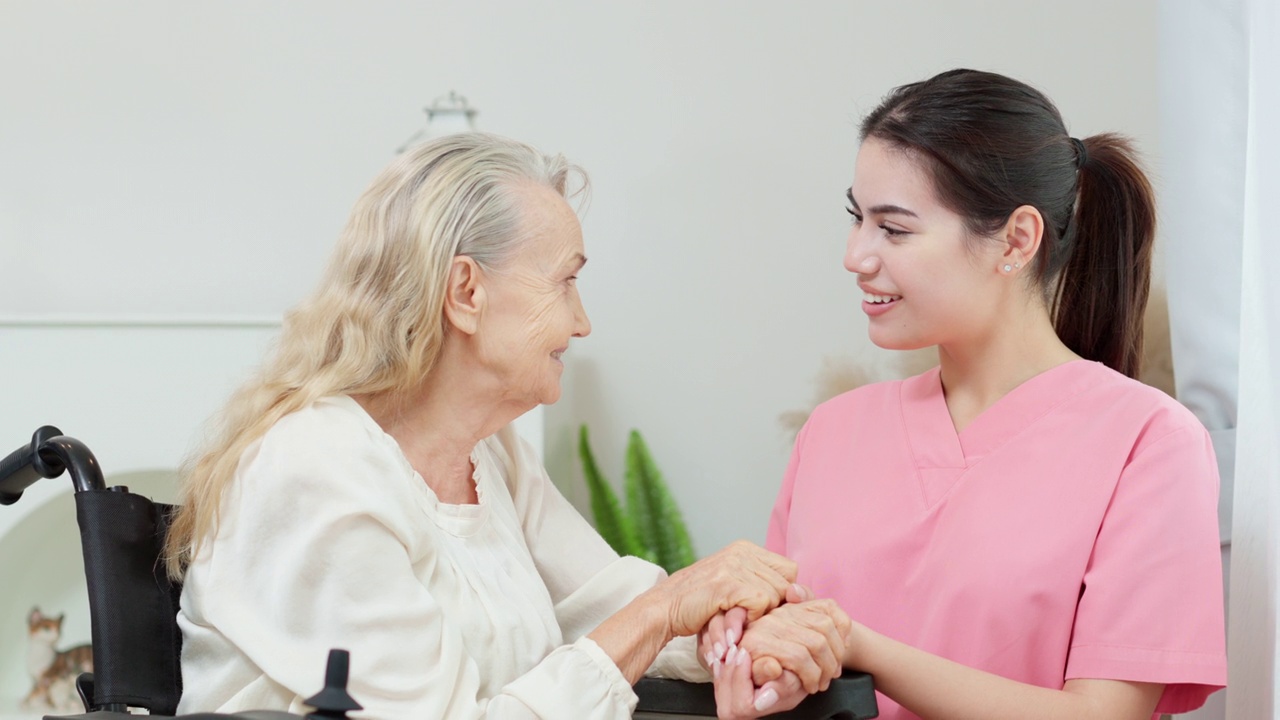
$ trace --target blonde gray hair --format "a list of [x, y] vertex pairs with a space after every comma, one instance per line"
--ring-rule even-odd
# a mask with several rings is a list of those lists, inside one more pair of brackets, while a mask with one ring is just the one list
[[559, 155], [547, 156], [525, 144], [491, 134], [467, 133], [443, 137], [409, 149], [384, 168], [357, 200], [317, 289], [287, 316], [276, 349], [254, 379], [238, 389], [218, 417], [218, 425], [204, 448], [195, 454], [184, 469], [180, 505], [166, 540], [166, 566], [170, 576], [180, 579], [192, 557], [216, 531], [221, 500], [244, 451], [282, 417], [330, 394], [393, 396], [419, 387], [438, 359], [445, 335], [444, 298], [446, 279], [454, 256], [467, 255], [483, 268], [500, 270], [522, 242], [521, 186], [532, 183], [552, 189], [562, 196], [574, 176], [586, 187], [586, 174]]

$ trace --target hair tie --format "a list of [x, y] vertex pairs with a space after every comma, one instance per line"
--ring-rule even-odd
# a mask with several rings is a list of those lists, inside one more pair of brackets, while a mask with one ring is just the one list
[[1076, 165], [1077, 169], [1083, 168], [1088, 163], [1088, 153], [1085, 145], [1083, 141], [1074, 137], [1068, 137], [1075, 150], [1076, 158]]

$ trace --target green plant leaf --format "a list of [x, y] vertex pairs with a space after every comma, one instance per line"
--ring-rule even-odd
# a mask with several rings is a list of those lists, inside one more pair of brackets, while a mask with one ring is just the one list
[[597, 530], [610, 546], [621, 555], [632, 555], [652, 561], [654, 556], [641, 542], [630, 520], [623, 512], [616, 495], [610, 485], [599, 470], [590, 446], [587, 426], [582, 424], [579, 433], [579, 454], [591, 499], [591, 506]]
[[644, 545], [654, 551], [657, 563], [670, 573], [692, 564], [696, 559], [687, 528], [674, 498], [670, 493], [640, 433], [632, 429], [626, 453], [626, 494], [630, 519]]

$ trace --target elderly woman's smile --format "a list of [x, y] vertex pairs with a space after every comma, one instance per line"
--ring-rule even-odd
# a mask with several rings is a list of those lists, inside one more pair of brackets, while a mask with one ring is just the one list
[[520, 189], [525, 240], [506, 265], [482, 275], [482, 285], [489, 301], [473, 338], [474, 362], [490, 371], [501, 388], [501, 395], [522, 401], [530, 408], [538, 404], [554, 403], [560, 397], [560, 376], [564, 368], [562, 358], [573, 337], [585, 337], [592, 329], [576, 287], [576, 278], [586, 261], [581, 226], [572, 208], [560, 195], [545, 187], [529, 184]]

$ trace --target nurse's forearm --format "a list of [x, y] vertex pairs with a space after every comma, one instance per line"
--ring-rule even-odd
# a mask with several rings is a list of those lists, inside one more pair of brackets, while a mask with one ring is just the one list
[[844, 666], [873, 674], [877, 689], [925, 720], [1150, 720], [1164, 685], [1110, 680], [1069, 680], [1063, 690], [1048, 689], [1023, 683], [965, 666], [903, 644], [856, 624], [850, 633]]
[[594, 630], [587, 635], [608, 654], [631, 684], [638, 682], [657, 657], [658, 653], [673, 639], [670, 618], [670, 603], [661, 585], [647, 591], [604, 621]]

